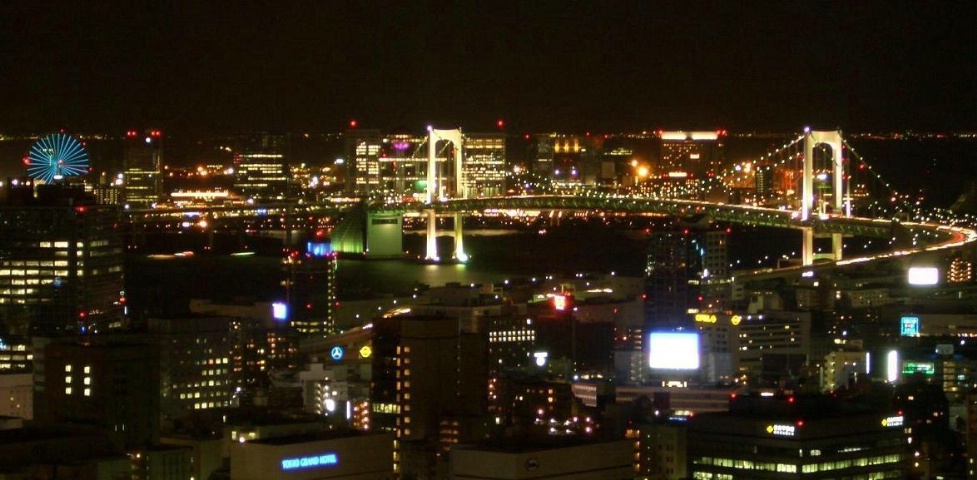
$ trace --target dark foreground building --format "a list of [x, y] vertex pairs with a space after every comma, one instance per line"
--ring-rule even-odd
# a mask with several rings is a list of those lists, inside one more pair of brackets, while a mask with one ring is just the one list
[[870, 412], [848, 408], [833, 397], [813, 397], [748, 397], [732, 401], [730, 412], [697, 415], [689, 425], [688, 436], [689, 477], [698, 480], [784, 479], [905, 479], [909, 451], [902, 415]]

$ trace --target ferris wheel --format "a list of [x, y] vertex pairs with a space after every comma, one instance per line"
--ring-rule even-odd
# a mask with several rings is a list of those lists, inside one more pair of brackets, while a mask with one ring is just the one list
[[48, 183], [71, 176], [78, 176], [88, 173], [89, 169], [88, 155], [82, 144], [72, 136], [62, 133], [53, 133], [45, 136], [38, 140], [31, 148], [28, 154], [27, 170], [30, 177]]

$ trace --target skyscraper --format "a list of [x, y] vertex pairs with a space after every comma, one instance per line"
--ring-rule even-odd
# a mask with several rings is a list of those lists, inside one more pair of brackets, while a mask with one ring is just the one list
[[275, 135], [264, 134], [248, 139], [240, 149], [241, 153], [234, 157], [234, 189], [247, 198], [269, 199], [280, 199], [285, 197], [288, 193], [290, 175], [287, 156], [288, 140], [285, 135]]
[[283, 261], [286, 277], [285, 283], [290, 326], [300, 333], [314, 335], [327, 335], [335, 333], [334, 307], [336, 300], [336, 282], [337, 258], [329, 242], [317, 241], [308, 241], [304, 252], [292, 251]]
[[0, 205], [0, 327], [9, 333], [53, 335], [91, 333], [120, 325], [124, 315], [123, 250], [119, 227], [119, 207], [112, 205], [98, 205], [79, 188], [54, 184], [38, 186], [36, 197], [30, 185], [8, 189], [6, 201]]
[[721, 310], [729, 297], [727, 238], [727, 230], [714, 230], [690, 225], [682, 228], [653, 231], [649, 238], [645, 281], [646, 325], [667, 327], [690, 326], [690, 313]]
[[149, 208], [161, 200], [162, 190], [162, 170], [163, 162], [162, 133], [158, 130], [148, 130], [141, 132], [134, 130], [130, 130], [126, 132], [123, 166], [123, 203], [132, 208]]
[[383, 136], [379, 130], [352, 130], [347, 133], [346, 142], [347, 172], [345, 189], [347, 193], [355, 195], [367, 195], [371, 190], [376, 191], [380, 185], [380, 168], [379, 161], [383, 144]]
[[503, 195], [505, 193], [506, 169], [505, 135], [500, 133], [466, 134], [463, 169], [464, 187], [466, 191], [465, 197], [472, 198]]

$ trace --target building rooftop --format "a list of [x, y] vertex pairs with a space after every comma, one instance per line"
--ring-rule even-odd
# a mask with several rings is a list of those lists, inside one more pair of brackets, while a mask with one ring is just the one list
[[327, 440], [333, 440], [343, 438], [349, 438], [381, 434], [378, 432], [365, 432], [349, 429], [339, 429], [335, 430], [326, 430], [318, 432], [306, 433], [254, 440], [247, 443], [278, 446], [304, 443]]

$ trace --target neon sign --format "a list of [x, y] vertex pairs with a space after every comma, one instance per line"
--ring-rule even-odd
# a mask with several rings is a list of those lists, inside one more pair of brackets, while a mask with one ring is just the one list
[[883, 427], [899, 427], [904, 425], [904, 417], [900, 415], [901, 416], [895, 416], [884, 418], [881, 422]]
[[700, 314], [696, 314], [694, 318], [696, 322], [705, 323], [716, 323], [717, 319], [716, 315], [703, 313], [698, 313]]
[[309, 456], [283, 459], [281, 462], [281, 466], [282, 470], [287, 471], [296, 469], [311, 468], [335, 465], [339, 462], [336, 454], [331, 453], [329, 454], [313, 455]]
[[766, 429], [767, 433], [774, 435], [781, 436], [795, 436], [796, 427], [793, 425], [785, 425], [775, 424], [773, 425], [768, 425]]
[[901, 318], [901, 325], [900, 332], [901, 336], [920, 336], [919, 325], [919, 317], [913, 316], [907, 316]]
[[330, 349], [330, 357], [334, 360], [338, 361], [342, 359], [344, 355], [344, 349], [340, 346], [335, 346]]

